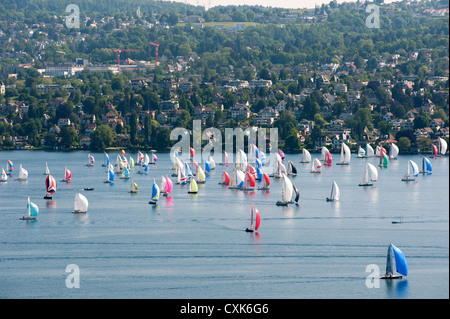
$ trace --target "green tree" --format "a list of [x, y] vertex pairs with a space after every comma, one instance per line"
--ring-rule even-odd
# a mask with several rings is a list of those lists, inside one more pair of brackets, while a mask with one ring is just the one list
[[115, 133], [110, 126], [106, 125], [99, 125], [96, 130], [91, 132], [90, 135], [91, 140], [90, 147], [93, 150], [98, 151], [102, 151], [109, 147], [113, 144], [116, 135]]
[[61, 146], [66, 149], [70, 148], [75, 145], [78, 140], [78, 136], [77, 132], [74, 127], [70, 126], [65, 126], [61, 128], [61, 133], [60, 131], [59, 136], [61, 139], [61, 143], [60, 141]]
[[408, 152], [411, 146], [411, 142], [409, 138], [407, 137], [400, 137], [397, 145], [400, 151], [404, 152]]

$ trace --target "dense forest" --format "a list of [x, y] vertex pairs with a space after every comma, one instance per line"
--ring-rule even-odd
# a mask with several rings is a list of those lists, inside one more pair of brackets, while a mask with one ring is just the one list
[[[440, 118], [448, 128], [448, 75], [449, 36], [448, 5], [447, 1], [407, 1], [386, 5], [380, 3], [380, 28], [368, 28], [365, 22], [368, 15], [365, 3], [332, 3], [310, 10], [293, 10], [255, 6], [214, 7], [210, 9], [173, 2], [141, 0], [93, 0], [71, 1], [80, 7], [80, 28], [64, 28], [65, 5], [56, 0], [14, 0], [0, 3], [0, 80], [8, 87], [0, 97], [3, 107], [12, 102], [24, 102], [30, 107], [25, 115], [2, 112], [5, 119], [0, 125], [4, 148], [12, 145], [11, 136], [28, 136], [28, 144], [38, 147], [46, 140], [46, 145], [68, 147], [78, 146], [85, 130], [80, 121], [79, 108], [86, 114], [96, 114], [98, 129], [91, 133], [92, 148], [100, 149], [114, 145], [118, 134], [130, 134], [129, 146], [145, 146], [163, 149], [169, 146], [168, 133], [171, 125], [190, 127], [196, 107], [205, 106], [213, 109], [214, 117], [206, 119], [205, 125], [225, 126], [250, 125], [252, 117], [243, 122], [230, 118], [231, 110], [236, 104], [247, 102], [253, 115], [268, 107], [274, 107], [283, 99], [287, 104], [287, 111], [275, 119], [274, 125], [280, 128], [280, 140], [290, 142], [290, 149], [297, 150], [304, 146], [313, 147], [326, 125], [350, 110], [357, 116], [345, 122], [356, 142], [362, 139], [365, 128], [381, 130], [385, 134], [399, 134], [381, 118], [386, 110], [397, 118], [406, 120], [409, 111], [422, 107], [429, 99], [436, 106], [436, 113], [418, 115], [416, 128], [428, 127], [433, 118]], [[72, 63], [77, 59], [85, 59], [95, 65], [116, 64], [118, 48], [136, 50], [132, 52], [122, 52], [121, 59], [153, 62], [146, 68], [122, 73], [82, 71], [75, 77], [44, 77], [37, 71], [49, 65]], [[372, 83], [389, 80], [392, 86], [366, 85], [361, 89], [363, 96], [356, 104], [334, 90], [336, 84], [345, 84], [351, 92], [355, 82]], [[161, 101], [176, 99], [182, 112], [169, 125], [157, 121], [156, 117], [161, 111]], [[234, 92], [220, 88], [231, 80], [251, 81], [256, 79], [271, 80], [271, 88], [245, 89]], [[321, 77], [324, 64], [339, 66], [331, 73], [326, 73], [329, 84], [314, 83], [313, 90], [301, 103], [291, 98], [311, 87], [309, 81]], [[111, 130], [102, 120], [112, 105], [123, 117], [124, 123]], [[300, 120], [310, 120], [316, 123], [316, 129], [302, 142], [296, 138]], [[69, 84], [77, 89], [70, 93], [64, 88], [51, 92], [39, 92], [36, 87], [43, 84]], [[54, 134], [48, 131], [61, 118], [70, 118], [74, 124]], [[161, 85], [167, 81], [189, 81], [193, 87], [188, 91]], [[18, 69], [16, 78], [7, 76], [8, 67], [31, 63], [33, 67]], [[128, 85], [135, 78], [145, 78], [148, 85], [138, 88]], [[159, 45], [160, 64], [155, 66], [155, 40]], [[327, 92], [337, 98], [332, 105], [323, 98]], [[448, 15], [438, 16], [429, 13], [444, 8]], [[182, 69], [168, 69], [181, 61], [187, 62]], [[399, 132], [408, 137], [414, 145], [416, 139], [411, 132]], [[63, 98], [64, 104], [53, 109], [48, 106]], [[413, 85], [405, 88], [404, 77], [411, 77]], [[380, 68], [380, 61], [389, 61], [393, 56], [397, 60]], [[432, 86], [427, 82], [430, 77], [447, 79], [435, 81]], [[296, 117], [292, 112], [297, 106], [304, 111]], [[41, 124], [44, 113], [50, 117], [47, 125]], [[139, 115], [142, 111], [154, 112], [144, 118]], [[298, 67], [305, 67], [307, 71], [299, 74]], [[369, 96], [376, 96], [376, 102], [369, 102]], [[228, 26], [242, 27], [231, 31]], [[415, 59], [408, 57], [417, 52]], [[330, 106], [331, 112], [324, 112]]]

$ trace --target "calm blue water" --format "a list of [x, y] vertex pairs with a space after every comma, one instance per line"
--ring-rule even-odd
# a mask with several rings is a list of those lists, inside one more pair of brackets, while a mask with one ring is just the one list
[[[96, 153], [96, 167], [86, 167], [88, 152], [1, 151], [0, 165], [5, 167], [8, 159], [14, 162], [15, 170], [7, 183], [0, 183], [0, 298], [252, 298], [289, 298], [366, 298], [449, 298], [449, 157], [432, 158], [433, 174], [429, 176], [420, 175], [415, 182], [401, 182], [409, 158], [421, 164], [421, 156], [401, 156], [379, 171], [379, 180], [370, 188], [359, 187], [366, 162], [378, 164], [378, 158], [358, 159], [354, 153], [350, 165], [325, 167], [320, 175], [311, 174], [309, 164], [300, 164], [300, 155], [287, 155], [297, 166], [299, 174], [291, 179], [300, 191], [299, 206], [279, 207], [274, 205], [281, 197], [281, 181], [273, 178], [270, 192], [229, 190], [219, 184], [224, 166], [218, 166], [207, 178], [206, 184], [199, 186], [199, 195], [188, 195], [188, 186], [175, 185], [171, 198], [162, 197], [156, 206], [149, 205], [152, 182], [172, 173], [169, 154], [158, 154], [157, 165], [151, 166], [148, 175], [132, 173], [132, 178], [140, 187], [138, 194], [129, 194], [130, 181], [117, 179], [112, 185], [103, 183], [106, 177], [103, 153]], [[399, 281], [381, 281], [379, 288], [366, 288], [366, 265], [376, 264], [384, 274], [386, 253], [390, 241], [405, 252], [409, 266], [409, 276]], [[86, 187], [95, 187], [94, 191], [81, 191], [90, 201], [87, 215], [72, 214], [75, 193]], [[45, 161], [59, 184], [53, 201], [44, 200]], [[80, 268], [80, 288], [66, 288], [66, 267], [71, 263]], [[32, 223], [18, 219], [25, 214], [27, 196], [41, 208], [38, 220]], [[260, 210], [262, 220], [259, 233], [246, 233], [252, 204]], [[341, 188], [341, 201], [336, 203], [325, 202], [334, 179]], [[29, 171], [29, 179], [25, 183], [16, 180], [20, 163]], [[74, 176], [70, 184], [62, 183], [64, 167], [68, 167]], [[404, 219], [403, 224], [392, 224], [392, 220]], [[109, 153], [114, 163], [117, 154]]]

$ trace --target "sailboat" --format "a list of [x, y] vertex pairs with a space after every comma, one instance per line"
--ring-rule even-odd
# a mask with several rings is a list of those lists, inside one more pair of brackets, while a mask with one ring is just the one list
[[70, 171], [70, 169], [69, 171], [66, 167], [65, 170], [65, 178], [60, 181], [63, 182], [70, 182], [71, 180], [72, 175]]
[[331, 202], [338, 201], [340, 198], [340, 190], [336, 182], [334, 181], [333, 180], [331, 191], [330, 197], [327, 197], [326, 200], [327, 202]]
[[302, 161], [301, 159], [300, 163], [310, 163], [311, 161], [311, 155], [309, 151], [305, 148], [303, 148], [302, 151]]
[[120, 179], [129, 179], [130, 177], [130, 172], [127, 166], [124, 166], [123, 170], [122, 171], [122, 175], [121, 173]]
[[378, 172], [376, 168], [373, 164], [369, 163], [366, 163], [365, 172], [363, 182], [358, 185], [361, 186], [373, 186], [373, 183], [371, 182], [375, 182], [377, 180], [378, 176]]
[[423, 156], [422, 163], [422, 171], [420, 171], [420, 173], [425, 174], [431, 175], [432, 173], [432, 166], [430, 161], [427, 157]]
[[324, 146], [323, 145], [321, 153], [322, 155], [323, 164], [326, 165], [330, 166], [332, 163], [332, 156], [328, 149]]
[[[254, 205], [252, 205], [251, 214], [251, 220], [250, 227], [245, 229], [246, 232], [253, 232], [258, 230], [260, 225], [260, 220], [261, 220], [259, 211], [258, 210]], [[254, 214], [255, 216], [255, 223], [253, 222], [254, 218]]]
[[50, 171], [47, 163], [46, 161], [45, 167], [45, 171], [44, 175], [50, 175]]
[[370, 144], [368, 142], [366, 145], [366, 157], [373, 157], [375, 154], [374, 150]]
[[160, 195], [160, 190], [154, 179], [152, 190], [151, 201], [150, 199], [149, 204], [156, 204], [158, 200]]
[[163, 191], [163, 196], [168, 196], [172, 191], [173, 187], [173, 183], [171, 179], [166, 175], [166, 183], [164, 193]]
[[104, 152], [106, 164], [102, 164], [102, 167], [108, 167], [110, 162], [110, 160], [109, 155], [105, 152]]
[[87, 162], [86, 166], [90, 166], [90, 167], [94, 166], [95, 162], [95, 160], [94, 156], [93, 156], [90, 154], [88, 154], [88, 164]]
[[419, 169], [417, 165], [414, 161], [410, 160], [409, 159], [407, 167], [407, 171], [405, 175], [402, 179], [402, 181], [415, 181], [415, 177], [417, 177], [419, 173]]
[[22, 164], [20, 164], [19, 169], [19, 173], [18, 180], [23, 181], [27, 180], [28, 178], [28, 171], [22, 167]]
[[133, 181], [131, 181], [131, 187], [129, 191], [127, 192], [132, 193], [137, 193], [138, 189], [138, 185]]
[[[401, 279], [402, 275], [407, 277], [408, 271], [408, 266], [406, 258], [404, 254], [401, 250], [391, 243], [390, 243], [388, 248], [386, 264], [386, 274], [380, 277], [380, 279]], [[399, 275], [394, 274], [394, 267], [396, 271]]]
[[211, 156], [208, 157], [208, 161], [210, 164], [210, 170], [214, 170], [216, 166], [216, 164], [213, 157]]
[[447, 143], [443, 138], [439, 137], [439, 154], [441, 155], [445, 155], [445, 154], [447, 150]]
[[393, 143], [391, 143], [389, 151], [389, 159], [396, 159], [399, 153], [399, 149], [397, 145]]
[[28, 197], [27, 205], [27, 209], [28, 215], [26, 216], [21, 217], [20, 220], [35, 220], [39, 213], [39, 209], [37, 205], [35, 203], [31, 202], [30, 201], [30, 197]]
[[7, 160], [7, 173], [9, 176], [12, 172], [14, 168], [14, 165], [12, 161], [11, 160]]
[[297, 170], [295, 166], [292, 161], [289, 161], [288, 164], [287, 174], [292, 176], [296, 176], [297, 174]]
[[320, 162], [317, 158], [314, 158], [314, 159], [311, 166], [311, 173], [321, 173], [321, 170], [322, 166]]
[[74, 209], [73, 213], [86, 213], [88, 209], [88, 201], [86, 197], [80, 193], [76, 193], [74, 203]]
[[300, 196], [299, 192], [296, 186], [294, 185], [292, 185], [293, 189], [294, 189], [293, 196], [293, 200], [290, 202], [294, 203], [294, 201], [297, 206], [298, 204], [299, 196]]
[[106, 183], [113, 183], [115, 175], [113, 165], [112, 167], [112, 163], [111, 165], [110, 163], [107, 174], [107, 179], [103, 182]]
[[360, 144], [358, 147], [358, 152], [357, 157], [360, 158], [365, 158], [366, 156], [366, 152], [361, 146]]
[[197, 194], [198, 190], [198, 186], [194, 178], [193, 177], [190, 181], [190, 184], [188, 194]]
[[224, 170], [223, 173], [221, 182], [219, 182], [219, 184], [224, 185], [229, 185], [231, 181], [229, 174]]
[[351, 157], [351, 151], [347, 144], [343, 142], [342, 144], [340, 158], [340, 162], [336, 163], [338, 165], [347, 165], [350, 163]]
[[153, 153], [157, 152], [155, 150], [151, 150], [152, 155], [150, 159], [150, 162], [147, 164], [156, 164], [157, 158], [157, 156]]
[[44, 195], [44, 199], [52, 199], [52, 193], [53, 195], [56, 191], [56, 182], [52, 175], [47, 175], [45, 182], [45, 184], [47, 192], [45, 196]]
[[0, 180], [0, 182], [7, 182], [8, 177], [4, 169], [2, 167], [2, 172]]
[[229, 157], [226, 151], [224, 149], [223, 154], [223, 162], [221, 163], [218, 164], [220, 165], [224, 165], [228, 166], [229, 162]]
[[386, 150], [382, 147], [381, 146], [380, 153], [380, 161], [378, 165], [379, 167], [383, 167], [387, 168], [388, 167], [389, 159], [386, 153]]
[[263, 185], [262, 187], [258, 187], [258, 190], [267, 190], [265, 191], [269, 190], [270, 181], [270, 177], [265, 173], [263, 173], [263, 179], [262, 177]]
[[246, 191], [251, 191], [255, 190], [256, 183], [254, 175], [247, 171], [245, 175], [244, 182], [244, 186], [240, 189]]
[[437, 145], [431, 144], [432, 148], [432, 154], [434, 158], [438, 157], [438, 148], [435, 146]]
[[281, 201], [277, 201], [276, 204], [278, 206], [286, 206], [290, 203], [291, 203], [293, 192], [294, 194], [294, 189], [292, 183], [287, 175], [283, 174], [282, 189], [282, 197]]

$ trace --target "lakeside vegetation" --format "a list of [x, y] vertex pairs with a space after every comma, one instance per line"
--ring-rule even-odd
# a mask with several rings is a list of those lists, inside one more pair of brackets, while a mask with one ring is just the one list
[[[388, 4], [380, 3], [380, 28], [367, 28], [366, 3], [331, 3], [312, 10], [293, 10], [255, 6], [234, 6], [205, 8], [181, 4], [145, 0], [125, 1], [112, 0], [94, 1], [72, 1], [80, 6], [80, 28], [67, 28], [64, 23], [65, 6], [56, 0], [36, 1], [13, 0], [7, 9], [0, 2], [0, 81], [4, 91], [0, 91], [0, 149], [29, 148], [71, 149], [83, 147], [98, 151], [110, 147], [168, 149], [175, 141], [170, 141], [170, 130], [175, 127], [192, 128], [193, 119], [202, 120], [202, 127], [278, 127], [280, 144], [286, 152], [297, 152], [304, 147], [313, 149], [325, 144], [337, 149], [342, 141], [356, 149], [357, 145], [386, 143], [395, 140], [404, 152], [416, 149], [428, 151], [432, 142], [440, 136], [448, 141], [449, 43], [448, 1], [405, 1]], [[117, 49], [131, 49], [136, 51], [120, 53], [121, 64], [129, 66], [117, 73]], [[58, 66], [65, 66], [69, 73], [60, 75], [50, 73]], [[155, 45], [158, 41], [159, 64], [155, 63]]]

